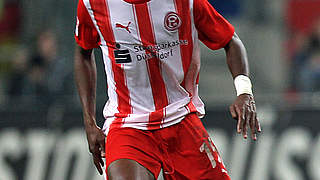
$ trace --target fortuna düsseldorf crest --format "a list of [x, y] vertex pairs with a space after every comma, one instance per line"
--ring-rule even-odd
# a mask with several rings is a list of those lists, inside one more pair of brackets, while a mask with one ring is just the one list
[[164, 21], [164, 25], [167, 30], [170, 31], [174, 31], [178, 29], [181, 25], [181, 23], [182, 23], [180, 18], [178, 14], [174, 12], [169, 12], [165, 17]]

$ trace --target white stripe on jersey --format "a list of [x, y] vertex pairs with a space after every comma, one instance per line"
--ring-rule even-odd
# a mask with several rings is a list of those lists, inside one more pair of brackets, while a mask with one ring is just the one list
[[[137, 57], [131, 56], [133, 63], [126, 63], [122, 64], [128, 89], [130, 93], [130, 100], [133, 114], [147, 114], [155, 110], [154, 104], [149, 77], [147, 68], [146, 61], [141, 61], [137, 63]], [[113, 2], [115, 1], [109, 1], [109, 6], [111, 23], [112, 27], [115, 27], [114, 32], [114, 37], [116, 42], [120, 44], [120, 49], [128, 49], [130, 52], [130, 54], [134, 54], [134, 50], [130, 44], [133, 44], [130, 40], [132, 40], [132, 35], [134, 38], [134, 44], [138, 45], [141, 45], [138, 34], [137, 29], [132, 26], [139, 26], [135, 23], [135, 19], [132, 5], [122, 1]], [[125, 29], [117, 28], [115, 24], [120, 24], [124, 26], [128, 26], [131, 33], [130, 33]], [[144, 117], [144, 121], [148, 121], [148, 116]], [[116, 15], [121, 11], [121, 16]], [[139, 87], [140, 91], [136, 91]], [[138, 121], [142, 121], [139, 117]]]
[[[184, 73], [182, 63], [179, 59], [181, 59], [180, 50], [179, 46], [175, 46], [177, 47], [170, 49], [173, 51], [169, 51], [166, 49], [162, 50], [158, 53], [169, 53], [169, 56], [174, 55], [167, 59], [161, 61], [161, 67], [163, 79], [166, 86], [169, 104], [180, 100], [188, 94], [185, 90], [178, 85], [183, 81]], [[163, 22], [168, 11], [169, 12], [176, 12], [175, 6], [174, 4], [174, 0], [166, 0], [165, 2], [161, 1], [150, 1], [150, 8], [151, 14], [155, 14], [158, 16], [152, 16], [152, 20], [156, 22]], [[157, 44], [158, 43], [168, 43], [168, 40], [179, 40], [179, 34], [175, 32], [171, 32], [167, 31], [162, 23], [161, 24], [157, 23], [159, 24], [154, 24], [154, 31]], [[166, 39], [167, 41], [162, 42], [161, 39]], [[167, 38], [169, 33], [170, 39]], [[163, 7], [163, 3], [167, 7]], [[163, 9], [166, 9], [164, 14]], [[162, 6], [163, 8], [158, 8]]]
[[114, 75], [112, 71], [112, 66], [111, 61], [108, 57], [109, 55], [109, 51], [107, 46], [101, 46], [102, 53], [103, 55], [103, 59], [105, 67], [106, 77], [107, 75], [108, 93], [109, 99], [105, 106], [103, 111], [104, 117], [108, 120], [109, 117], [113, 117], [115, 113], [119, 113], [118, 109], [117, 108], [118, 104], [117, 106], [118, 98], [116, 92], [116, 88], [114, 79]]
[[[132, 110], [130, 114], [126, 117], [119, 117], [122, 121], [121, 127], [131, 127], [145, 130], [149, 129], [150, 114], [155, 111], [155, 98], [152, 89], [150, 81], [150, 70], [148, 67], [148, 55], [152, 55], [152, 53], [147, 53], [143, 46], [140, 37], [139, 27], [134, 6], [121, 0], [106, 0], [107, 8], [114, 39], [117, 44], [115, 49], [109, 49], [115, 47], [108, 47], [104, 38], [99, 28], [94, 16], [97, 12], [93, 13], [92, 7], [96, 7], [97, 5], [90, 6], [90, 0], [83, 0], [85, 5], [98, 32], [99, 33], [105, 66], [105, 71], [107, 75], [108, 91], [109, 99], [105, 106], [103, 113], [106, 120], [104, 127], [106, 134], [109, 130], [109, 126], [117, 119], [115, 117], [117, 113], [121, 114], [118, 109], [118, 97], [122, 95], [116, 93], [122, 89], [117, 89], [113, 69], [113, 65], [121, 66], [121, 71], [124, 76], [123, 82], [128, 89], [129, 97], [129, 104]], [[161, 63], [160, 72], [163, 79], [167, 97], [155, 97], [158, 98], [168, 98], [168, 106], [163, 108], [164, 118], [158, 128], [166, 127], [180, 122], [188, 112], [187, 104], [191, 101], [188, 92], [180, 85], [184, 79], [185, 72], [181, 55], [180, 45], [170, 46], [167, 45], [157, 51], [158, 59]], [[179, 42], [179, 30], [173, 31], [168, 31], [164, 25], [165, 16], [170, 12], [177, 12], [175, 0], [153, 0], [147, 3], [154, 35], [156, 46], [174, 42]], [[123, 53], [131, 58], [120, 57], [119, 60], [129, 61], [119, 64], [112, 64], [109, 53], [113, 51], [124, 50], [130, 53]], [[198, 40], [196, 27], [191, 22], [192, 42], [187, 42], [194, 45], [193, 51], [196, 56], [192, 58], [198, 58], [198, 51], [197, 46]], [[193, 89], [194, 93], [193, 101], [195, 106], [200, 113], [204, 113], [203, 105], [198, 96], [197, 86], [194, 84]], [[191, 20], [193, 23], [192, 7], [193, 0], [190, 0]], [[168, 54], [164, 58], [160, 58], [160, 54]]]
[[[171, 125], [175, 124], [179, 122], [183, 119], [186, 114], [188, 114], [188, 110], [186, 108], [183, 104], [188, 104], [186, 103], [190, 102], [190, 98], [187, 97], [181, 100], [181, 101], [170, 104], [166, 107], [166, 112], [165, 123], [160, 126], [163, 127], [167, 127]], [[132, 127], [144, 130], [148, 130], [147, 126], [149, 122], [143, 120], [148, 117], [148, 114], [135, 114], [131, 117], [127, 117], [126, 119], [126, 123], [123, 124], [122, 127]]]
[[98, 27], [96, 20], [95, 20], [93, 11], [91, 7], [90, 0], [83, 0], [84, 6], [85, 4], [87, 11], [88, 9], [88, 12], [94, 25], [95, 26], [100, 38], [101, 45], [106, 45], [106, 42], [103, 37], [101, 31], [100, 33], [100, 29]]

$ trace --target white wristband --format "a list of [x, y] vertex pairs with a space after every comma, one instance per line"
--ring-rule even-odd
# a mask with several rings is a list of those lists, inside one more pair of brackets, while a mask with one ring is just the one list
[[237, 95], [238, 96], [242, 94], [248, 94], [253, 95], [252, 88], [251, 80], [247, 76], [243, 75], [239, 75], [234, 79], [234, 83]]

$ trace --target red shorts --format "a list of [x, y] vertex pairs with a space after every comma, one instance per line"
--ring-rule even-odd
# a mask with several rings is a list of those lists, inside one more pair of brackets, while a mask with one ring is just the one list
[[106, 168], [114, 161], [120, 159], [130, 159], [137, 162], [146, 168], [157, 178], [162, 167], [165, 180], [198, 180], [202, 179], [211, 180], [230, 180], [222, 161], [216, 148], [211, 140], [197, 115], [193, 113], [188, 115], [179, 123], [163, 129], [149, 131], [145, 131], [131, 128], [112, 129], [107, 136], [106, 151]]

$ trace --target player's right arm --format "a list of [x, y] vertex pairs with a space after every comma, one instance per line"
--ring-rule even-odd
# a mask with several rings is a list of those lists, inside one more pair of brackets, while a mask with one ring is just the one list
[[100, 174], [104, 173], [102, 170], [103, 162], [102, 157], [104, 156], [105, 140], [105, 136], [103, 132], [96, 124], [96, 81], [97, 77], [96, 66], [94, 56], [93, 49], [99, 47], [99, 38], [98, 33], [93, 24], [90, 16], [82, 0], [79, 0], [77, 12], [77, 23], [75, 31], [75, 38], [78, 45], [77, 45], [75, 49], [74, 64], [74, 75], [80, 99], [82, 105], [84, 125], [87, 137], [88, 144], [89, 146], [89, 150], [92, 154], [93, 160], [96, 167]]
[[103, 166], [102, 158], [104, 155], [105, 140], [105, 136], [103, 132], [96, 124], [96, 117], [95, 119], [96, 109], [96, 66], [93, 51], [92, 49], [86, 50], [78, 46], [77, 46], [75, 50], [74, 67], [75, 75], [75, 79], [82, 106], [83, 111], [83, 115], [84, 125], [87, 137], [88, 144], [89, 146], [89, 150], [92, 154], [94, 163], [96, 167], [100, 174], [102, 174], [102, 170], [101, 165]]

